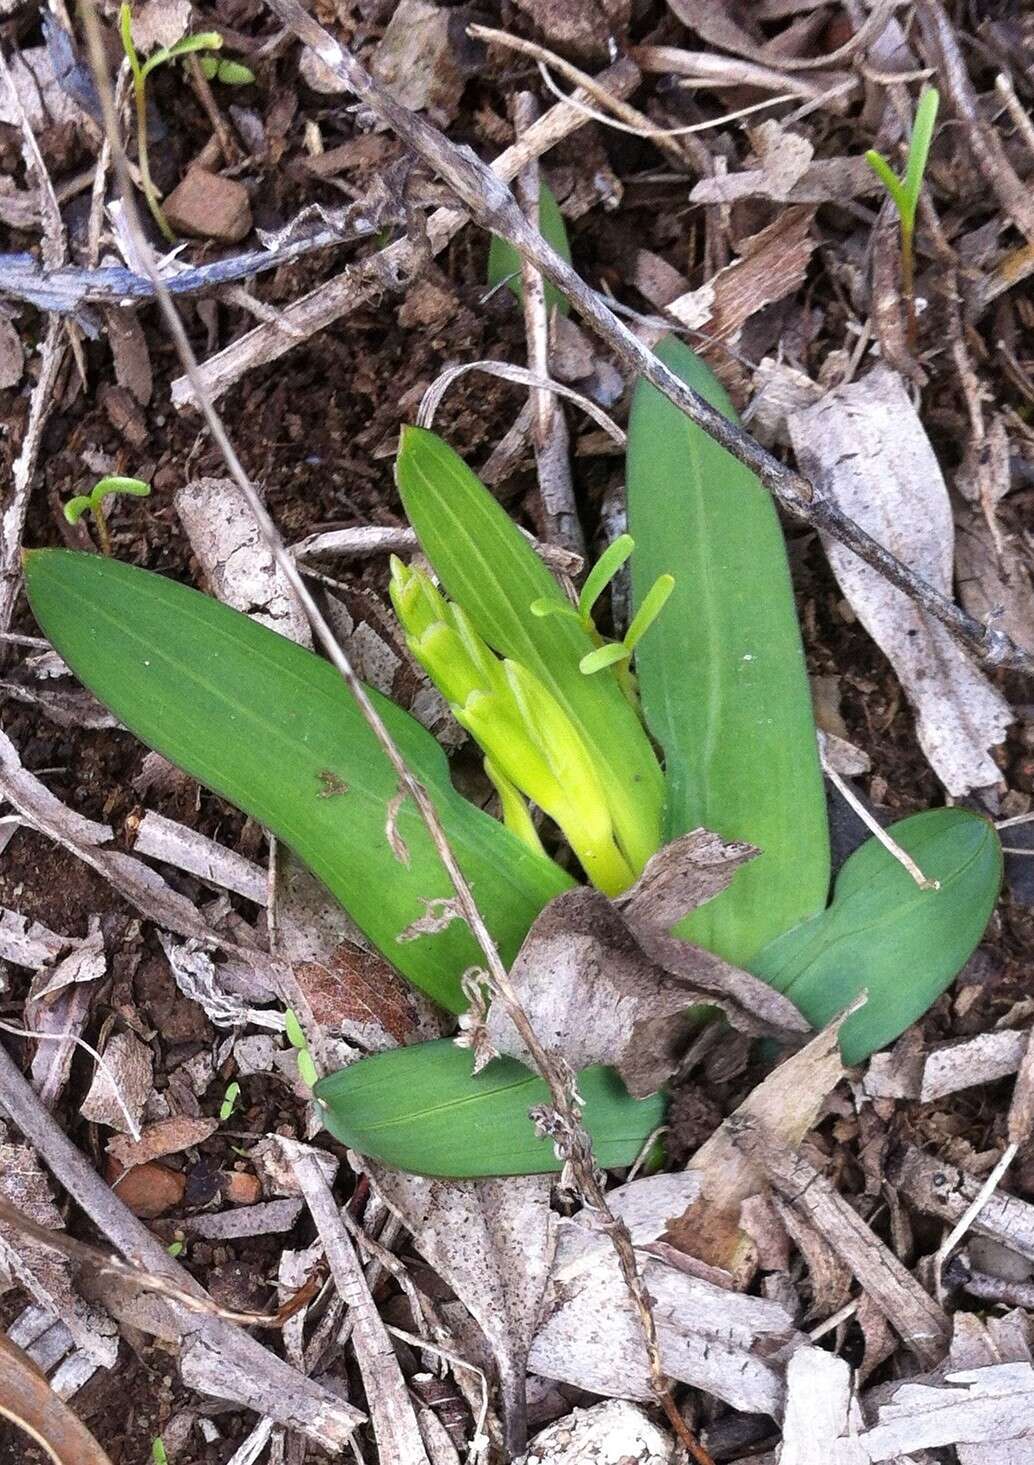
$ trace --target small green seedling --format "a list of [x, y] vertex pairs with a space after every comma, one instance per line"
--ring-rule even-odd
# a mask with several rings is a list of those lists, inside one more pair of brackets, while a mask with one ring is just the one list
[[[626, 469], [630, 529], [590, 574], [577, 608], [497, 500], [444, 441], [424, 429], [404, 428], [396, 470], [403, 507], [434, 574], [393, 561], [390, 594], [411, 649], [479, 744], [503, 805], [500, 821], [458, 794], [442, 749], [429, 732], [383, 695], [369, 693], [407, 765], [426, 790], [504, 963], [512, 962], [540, 911], [577, 882], [568, 865], [611, 897], [621, 895], [665, 844], [700, 826], [759, 849], [723, 890], [672, 930], [786, 993], [813, 1027], [868, 992], [840, 1033], [844, 1058], [857, 1063], [904, 1031], [945, 991], [979, 941], [998, 895], [1002, 853], [992, 824], [962, 808], [937, 808], [901, 821], [888, 832], [938, 887], [922, 889], [882, 843], [869, 839], [842, 868], [831, 891], [828, 825], [812, 703], [785, 545], [773, 501], [755, 477], [646, 382], [634, 392]], [[25, 582], [37, 621], [66, 662], [127, 728], [282, 838], [340, 901], [365, 936], [404, 977], [455, 1014], [469, 1006], [463, 978], [483, 957], [465, 921], [427, 922], [428, 913], [455, 893], [412, 800], [398, 801], [398, 775], [335, 670], [322, 658], [189, 587], [101, 556], [45, 549], [26, 555]], [[285, 1029], [330, 1132], [359, 1152], [405, 1169], [456, 1178], [559, 1170], [553, 1144], [536, 1136], [527, 1111], [548, 1100], [542, 1081], [513, 1059], [497, 1059], [473, 1075], [470, 1054], [447, 1039], [371, 1055], [320, 1081], [296, 1014], [286, 1012]], [[663, 1117], [664, 1094], [633, 1100], [614, 1069], [590, 1066], [577, 1079], [600, 1164], [629, 1165]], [[597, 598], [622, 563], [630, 564], [635, 619], [621, 646], [602, 647], [592, 616]], [[672, 337], [657, 348], [662, 361], [727, 417], [736, 416], [719, 382], [692, 351]], [[621, 683], [634, 651], [638, 698]], [[531, 805], [555, 825], [543, 841]]]
[[886, 188], [899, 214], [901, 247], [901, 288], [906, 307], [909, 348], [915, 350], [917, 338], [914, 286], [914, 238], [916, 214], [939, 106], [939, 93], [935, 88], [929, 87], [923, 90], [917, 106], [904, 175], [899, 178], [887, 160], [878, 151], [870, 150], [865, 154], [865, 159]]
[[175, 242], [175, 236], [160, 205], [158, 191], [151, 176], [149, 164], [147, 107], [147, 79], [156, 68], [166, 63], [198, 53], [202, 71], [208, 79], [216, 79], [231, 85], [247, 85], [255, 80], [248, 68], [236, 62], [223, 60], [206, 54], [222, 48], [223, 38], [218, 32], [206, 32], [184, 37], [169, 47], [161, 47], [142, 61], [136, 49], [132, 33], [132, 12], [129, 3], [123, 3], [119, 12], [119, 28], [122, 45], [132, 73], [137, 131], [137, 151], [141, 185], [151, 213], [163, 235], [171, 243]]
[[255, 80], [254, 72], [241, 63], [233, 60], [217, 58], [210, 55], [201, 55], [198, 59], [202, 74], [209, 80], [216, 80], [225, 85], [236, 86], [251, 85]]
[[220, 1108], [219, 1117], [221, 1122], [225, 1122], [230, 1119], [234, 1112], [241, 1092], [239, 1083], [235, 1081], [228, 1085]]
[[170, 1257], [176, 1258], [183, 1254], [185, 1247], [185, 1243], [179, 1239], [168, 1244], [167, 1251]]
[[295, 1049], [298, 1072], [301, 1079], [311, 1090], [319, 1082], [319, 1075], [311, 1055], [306, 1037], [297, 1016], [292, 1009], [285, 1009], [285, 1031], [291, 1046]]
[[167, 1452], [161, 1437], [156, 1437], [152, 1444], [152, 1459], [153, 1465], [169, 1465]]
[[137, 496], [149, 496], [151, 487], [140, 479], [118, 476], [109, 476], [99, 480], [89, 495], [77, 495], [64, 504], [64, 515], [69, 524], [75, 525], [85, 512], [90, 512], [94, 518], [101, 549], [104, 554], [110, 556], [113, 551], [103, 504], [105, 498], [112, 494], [125, 494]]
[[609, 545], [586, 578], [576, 607], [545, 599], [535, 600], [530, 608], [534, 616], [563, 615], [575, 619], [594, 640], [596, 648], [582, 656], [579, 666], [583, 675], [593, 675], [609, 667], [615, 668], [626, 694], [635, 702], [635, 682], [628, 667], [638, 642], [660, 613], [674, 588], [674, 578], [668, 574], [659, 576], [650, 589], [621, 642], [605, 642], [596, 627], [593, 612], [598, 599], [632, 554], [636, 544], [629, 534], [621, 534]]

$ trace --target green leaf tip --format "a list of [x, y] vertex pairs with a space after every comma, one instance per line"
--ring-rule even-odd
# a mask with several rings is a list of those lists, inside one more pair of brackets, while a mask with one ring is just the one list
[[845, 1062], [856, 1064], [892, 1041], [923, 1015], [955, 978], [980, 941], [997, 899], [1002, 875], [1002, 851], [991, 821], [958, 807], [926, 811], [893, 824], [887, 832], [939, 888], [924, 891], [888, 849], [873, 837], [847, 859], [836, 880], [832, 901], [824, 911], [772, 941], [751, 964], [749, 969], [792, 999], [809, 1022], [820, 1028], [865, 990], [868, 1003], [846, 1021], [839, 1037]]
[[[400, 945], [396, 937], [425, 913], [424, 900], [451, 896], [452, 885], [411, 799], [399, 813], [397, 828], [411, 855], [410, 867], [400, 866], [385, 835], [386, 810], [397, 792], [397, 776], [336, 671], [323, 659], [205, 595], [161, 576], [94, 553], [45, 548], [27, 558], [24, 583], [39, 626], [76, 675], [136, 736], [277, 835], [332, 893], [372, 943], [405, 978], [452, 1012], [465, 1010], [462, 974], [479, 960], [479, 949], [464, 922]], [[455, 790], [442, 748], [425, 728], [373, 689], [369, 693], [413, 773], [426, 787], [505, 962], [512, 962], [532, 922], [549, 900], [575, 883], [569, 875]], [[326, 789], [345, 786], [348, 797], [326, 797]]]

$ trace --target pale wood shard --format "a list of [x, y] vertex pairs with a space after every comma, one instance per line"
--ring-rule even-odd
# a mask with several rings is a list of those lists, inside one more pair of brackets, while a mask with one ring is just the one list
[[312, 647], [312, 636], [306, 615], [275, 561], [242, 491], [231, 478], [207, 478], [192, 480], [175, 494], [175, 507], [213, 595], [263, 625], [304, 646]]
[[829, 1465], [830, 1457], [852, 1422], [858, 1419], [857, 1407], [854, 1403], [851, 1370], [845, 1360], [817, 1347], [804, 1347], [797, 1350], [788, 1362], [786, 1379], [787, 1396], [781, 1449], [778, 1454], [779, 1465]]
[[736, 1121], [735, 1140], [762, 1169], [776, 1191], [809, 1219], [863, 1287], [901, 1337], [926, 1366], [933, 1366], [945, 1353], [951, 1333], [949, 1318], [890, 1250], [877, 1237], [844, 1197], [797, 1151], [748, 1118]]
[[350, 1309], [352, 1340], [363, 1381], [380, 1458], [396, 1465], [429, 1465], [418, 1422], [390, 1336], [381, 1319], [354, 1248], [318, 1162], [309, 1147], [281, 1137], [280, 1143], [292, 1167], [321, 1239], [337, 1290]]
[[196, 876], [207, 883], [234, 892], [261, 906], [267, 905], [267, 872], [254, 862], [202, 834], [152, 810], [147, 810], [139, 820], [131, 823], [130, 828], [135, 830], [134, 848], [137, 853], [173, 866]]

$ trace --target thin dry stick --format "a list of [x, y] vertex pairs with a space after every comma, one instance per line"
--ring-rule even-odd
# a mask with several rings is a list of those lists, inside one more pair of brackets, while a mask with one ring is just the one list
[[[399, 291], [415, 280], [426, 264], [425, 242], [404, 238], [365, 260], [357, 261], [283, 310], [281, 320], [296, 327], [303, 336], [310, 336], [385, 293]], [[263, 325], [249, 332], [206, 361], [201, 370], [206, 389], [217, 399], [247, 372], [276, 359], [294, 347], [294, 339], [277, 326]], [[540, 155], [583, 126], [586, 119], [577, 111], [575, 100], [551, 108], [526, 134], [496, 158], [491, 166], [502, 178], [511, 179], [530, 158]], [[470, 221], [465, 211], [441, 207], [426, 220], [426, 246], [434, 256], [439, 253]], [[621, 96], [631, 93], [640, 80], [639, 70], [625, 57], [598, 78], [598, 84]], [[197, 404], [189, 379], [184, 375], [173, 381], [171, 391], [173, 405], [180, 409]]]
[[411, 149], [432, 166], [455, 191], [477, 224], [507, 240], [556, 285], [634, 374], [647, 379], [693, 421], [755, 474], [786, 510], [849, 548], [941, 623], [970, 653], [988, 664], [1034, 673], [1034, 657], [1001, 631], [979, 623], [893, 556], [840, 510], [827, 495], [771, 455], [678, 378], [618, 319], [602, 296], [590, 288], [526, 220], [508, 187], [468, 149], [459, 148], [422, 118], [404, 108], [294, 0], [269, 0], [270, 7], [364, 103], [382, 117]]
[[926, 877], [916, 862], [887, 832], [869, 812], [847, 783], [831, 765], [825, 751], [824, 740], [820, 735], [820, 757], [823, 771], [850, 807], [858, 816], [874, 836], [903, 867], [919, 887], [926, 891], [940, 890], [940, 882]]
[[1034, 156], [1034, 122], [1018, 97], [1009, 76], [1002, 72], [996, 79], [996, 90], [1004, 102], [1009, 114], [1032, 156]]
[[[562, 397], [579, 406], [620, 448], [626, 444], [626, 434], [602, 408], [582, 394], [551, 379], [548, 375], [502, 362], [487, 359], [482, 361], [460, 363], [444, 370], [425, 392], [417, 411], [417, 425], [430, 428], [445, 393], [457, 379], [471, 372], [480, 372], [508, 381], [521, 383], [544, 395]], [[584, 549], [580, 552], [568, 549], [560, 552], [568, 556], [573, 553], [584, 559]], [[539, 551], [548, 563], [549, 557], [543, 546]]]
[[179, 316], [142, 229], [124, 151], [118, 135], [101, 34], [93, 0], [86, 0], [83, 13], [91, 64], [98, 87], [129, 232], [145, 272], [150, 279], [169, 331], [199, 400], [213, 439], [250, 507], [275, 560], [308, 617], [318, 640], [341, 676], [398, 777], [400, 788], [412, 797], [453, 886], [458, 906], [484, 956], [494, 994], [502, 1003], [550, 1091], [555, 1113], [543, 1116], [576, 1177], [586, 1205], [597, 1212], [602, 1229], [614, 1244], [622, 1274], [641, 1319], [655, 1392], [678, 1435], [700, 1465], [712, 1465], [710, 1458], [690, 1433], [673, 1400], [662, 1368], [655, 1321], [627, 1227], [610, 1211], [581, 1120], [572, 1078], [547, 1053], [530, 1024], [425, 788], [412, 775], [384, 723], [308, 589], [253, 484], [247, 476], [217, 412], [204, 391], [197, 362]]
[[[798, 98], [800, 92], [794, 91], [768, 98], [719, 117], [675, 128], [658, 128], [639, 110], [617, 99], [590, 76], [555, 53], [533, 41], [490, 27], [472, 24], [466, 28], [469, 36], [527, 55], [536, 61], [544, 83], [557, 99], [575, 107], [593, 120], [637, 136], [658, 141], [689, 135], [717, 128], [762, 109]], [[564, 94], [552, 79], [550, 67], [597, 99], [612, 116], [595, 111], [576, 99]], [[681, 165], [686, 160], [681, 153], [677, 160]]]
[[[532, 436], [545, 524], [545, 538], [563, 545], [583, 557], [587, 554], [584, 533], [577, 514], [570, 462], [570, 440], [566, 418], [557, 396], [548, 389], [533, 387], [529, 395], [532, 407]], [[542, 276], [526, 259], [520, 262], [528, 369], [542, 378], [549, 378], [550, 322]], [[532, 159], [515, 180], [517, 197], [533, 227], [539, 229], [540, 175], [537, 159]], [[514, 110], [515, 133], [520, 138], [536, 120], [537, 104], [533, 93], [523, 92], [517, 95]]]

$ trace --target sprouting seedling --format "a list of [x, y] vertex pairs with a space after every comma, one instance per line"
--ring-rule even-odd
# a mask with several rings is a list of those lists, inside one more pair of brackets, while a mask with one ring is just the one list
[[901, 287], [906, 306], [909, 349], [915, 349], [917, 334], [914, 289], [914, 235], [916, 214], [939, 105], [939, 92], [930, 86], [922, 91], [916, 110], [904, 175], [899, 179], [888, 162], [878, 151], [868, 150], [865, 159], [886, 188], [899, 214], [901, 242]]
[[64, 515], [69, 524], [75, 525], [85, 512], [91, 512], [95, 521], [102, 552], [110, 557], [112, 548], [103, 501], [109, 494], [128, 494], [136, 496], [149, 496], [151, 487], [139, 479], [120, 476], [109, 476], [100, 480], [94, 487], [89, 495], [77, 495], [64, 504]]
[[298, 1072], [301, 1079], [311, 1090], [318, 1081], [319, 1075], [309, 1049], [308, 1043], [297, 1016], [293, 1010], [288, 1008], [285, 1012], [285, 1031], [290, 1044], [296, 1050]]
[[217, 58], [210, 55], [203, 55], [198, 58], [202, 74], [209, 80], [216, 80], [225, 85], [236, 86], [251, 85], [255, 80], [254, 72], [238, 61]]
[[181, 1240], [176, 1240], [168, 1245], [167, 1250], [168, 1255], [174, 1259], [180, 1256], [185, 1251], [185, 1243]]
[[[158, 192], [151, 177], [149, 165], [146, 86], [148, 77], [160, 65], [195, 53], [217, 51], [224, 42], [219, 32], [206, 32], [184, 37], [169, 47], [161, 47], [141, 62], [132, 35], [132, 13], [129, 3], [122, 3], [119, 14], [119, 27], [122, 44], [132, 73], [137, 130], [137, 148], [141, 185], [151, 213], [163, 235], [170, 243], [175, 242], [175, 236], [159, 203]], [[234, 85], [249, 84], [255, 77], [246, 67], [234, 62], [224, 62], [207, 54], [201, 58], [202, 70], [209, 79], [216, 78]]]
[[596, 627], [593, 611], [600, 596], [632, 554], [636, 544], [629, 534], [621, 534], [610, 544], [587, 576], [576, 607], [545, 599], [536, 600], [531, 606], [532, 613], [539, 617], [557, 614], [574, 618], [599, 643], [595, 650], [584, 655], [579, 663], [582, 674], [593, 675], [609, 667], [617, 668], [627, 693], [634, 696], [634, 685], [626, 668], [638, 642], [656, 619], [674, 588], [674, 578], [670, 575], [661, 575], [646, 595], [623, 640], [619, 642], [604, 642]]
[[225, 1091], [219, 1114], [220, 1121], [225, 1122], [233, 1115], [241, 1092], [239, 1083], [235, 1081], [230, 1083]]
[[161, 1437], [156, 1437], [152, 1444], [152, 1459], [153, 1465], [169, 1465], [167, 1452]]

